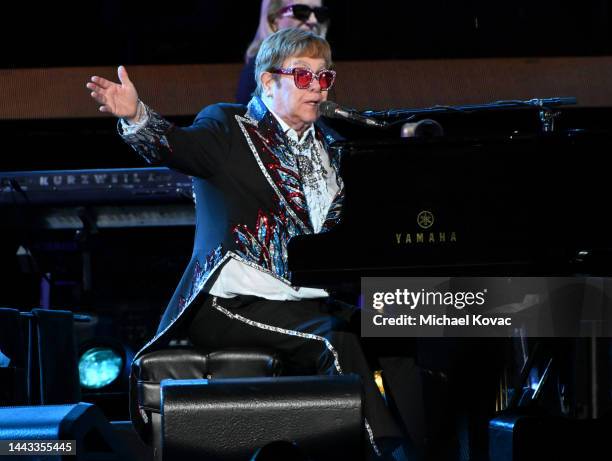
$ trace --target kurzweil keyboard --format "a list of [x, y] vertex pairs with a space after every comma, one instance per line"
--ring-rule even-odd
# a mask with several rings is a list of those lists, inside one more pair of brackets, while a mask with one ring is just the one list
[[38, 227], [57, 229], [82, 227], [85, 214], [99, 227], [128, 227], [182, 225], [194, 225], [191, 177], [165, 168], [150, 168], [40, 171], [0, 172], [0, 206], [5, 219], [2, 225], [18, 226], [26, 215], [28, 224]]

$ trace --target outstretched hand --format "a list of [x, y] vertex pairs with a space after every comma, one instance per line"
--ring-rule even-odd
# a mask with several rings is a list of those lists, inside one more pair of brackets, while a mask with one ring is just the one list
[[132, 120], [138, 115], [138, 95], [136, 89], [130, 79], [124, 66], [119, 66], [118, 71], [119, 84], [98, 76], [91, 76], [91, 82], [87, 83], [86, 87], [91, 90], [91, 97], [100, 104], [99, 110], [102, 112], [107, 112], [117, 117]]

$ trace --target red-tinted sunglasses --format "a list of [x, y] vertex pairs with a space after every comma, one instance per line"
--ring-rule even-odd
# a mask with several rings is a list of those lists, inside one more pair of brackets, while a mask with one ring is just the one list
[[293, 75], [295, 86], [300, 89], [308, 89], [315, 78], [317, 79], [321, 90], [324, 91], [331, 89], [335, 80], [336, 72], [332, 70], [324, 69], [315, 74], [306, 68], [296, 67], [294, 68], [276, 68], [269, 71], [274, 74]]
[[320, 23], [324, 23], [328, 21], [330, 16], [328, 7], [313, 7], [303, 4], [292, 4], [281, 9], [278, 13], [278, 17], [293, 17], [299, 21], [306, 22], [312, 13], [314, 13], [316, 20]]

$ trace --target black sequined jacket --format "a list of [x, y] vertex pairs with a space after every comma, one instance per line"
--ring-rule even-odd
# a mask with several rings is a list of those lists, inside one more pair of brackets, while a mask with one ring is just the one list
[[[198, 304], [196, 297], [205, 295], [214, 282], [216, 271], [230, 258], [234, 258], [269, 274], [286, 284], [290, 284], [287, 263], [287, 244], [292, 237], [313, 232], [295, 158], [286, 143], [282, 128], [260, 99], [255, 96], [247, 106], [235, 104], [216, 104], [203, 109], [190, 127], [177, 127], [146, 106], [149, 118], [145, 126], [131, 134], [123, 132], [119, 123], [119, 131], [125, 141], [150, 163], [169, 167], [192, 176], [196, 213], [196, 226], [194, 247], [191, 259], [162, 317], [156, 335], [136, 354], [135, 359], [146, 352], [166, 347]], [[344, 194], [339, 172], [339, 158], [328, 149], [331, 165], [335, 170], [339, 183], [339, 190], [332, 202], [321, 232], [328, 230], [338, 222]], [[136, 385], [130, 391], [132, 420], [138, 432], [146, 439], [146, 414], [137, 408]], [[337, 134], [317, 123], [315, 127], [315, 135], [326, 147], [337, 138]]]
[[[147, 107], [149, 119], [145, 126], [133, 134], [122, 134], [125, 141], [150, 163], [167, 166], [192, 176], [196, 210], [196, 228], [194, 248], [191, 260], [162, 317], [157, 333], [138, 354], [167, 345], [170, 331], [187, 312], [198, 294], [207, 292], [216, 277], [210, 277], [230, 258], [234, 258], [269, 274], [290, 285], [287, 263], [287, 244], [292, 236], [313, 233], [295, 158], [285, 142], [285, 137], [279, 124], [260, 99], [255, 96], [247, 106], [232, 104], [215, 104], [202, 110], [191, 126], [184, 128], [175, 126]], [[340, 188], [330, 207], [322, 231], [326, 231], [338, 222], [343, 198], [342, 182], [339, 178]], [[316, 123], [316, 137], [326, 146], [335, 140], [336, 134]], [[330, 163], [339, 177], [339, 159], [330, 151]]]

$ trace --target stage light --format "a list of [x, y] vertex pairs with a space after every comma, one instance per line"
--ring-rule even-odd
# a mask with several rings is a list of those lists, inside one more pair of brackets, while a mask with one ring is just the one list
[[129, 419], [128, 408], [128, 393], [129, 373], [134, 354], [130, 348], [118, 339], [110, 336], [97, 335], [93, 331], [87, 340], [78, 338], [78, 368], [81, 391], [81, 401], [97, 405], [109, 420], [124, 420]]
[[0, 368], [6, 368], [9, 366], [10, 362], [10, 358], [4, 355], [0, 349]]
[[124, 367], [124, 354], [111, 347], [101, 346], [103, 347], [95, 347], [88, 349], [81, 354], [78, 366], [81, 386], [88, 389], [101, 389], [115, 382], [120, 376]]
[[386, 393], [383, 382], [382, 370], [378, 370], [374, 371], [374, 380], [379, 391], [381, 395], [385, 401], [386, 403]]

